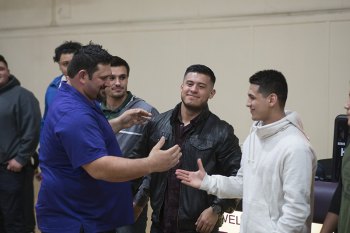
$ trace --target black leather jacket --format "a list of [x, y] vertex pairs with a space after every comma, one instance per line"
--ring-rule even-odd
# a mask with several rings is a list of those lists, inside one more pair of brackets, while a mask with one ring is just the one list
[[[198, 170], [197, 159], [201, 158], [205, 169], [209, 175], [214, 174], [218, 174], [228, 176], [236, 174], [240, 166], [241, 152], [238, 139], [234, 134], [233, 127], [209, 111], [207, 106], [201, 114], [195, 126], [184, 141], [182, 148], [182, 165], [181, 169], [190, 170]], [[194, 230], [196, 221], [202, 212], [213, 204], [219, 204], [224, 212], [233, 212], [237, 204], [235, 199], [219, 199], [215, 196], [209, 195], [204, 191], [181, 184], [179, 201], [178, 222], [179, 230]], [[171, 147], [175, 144], [174, 126], [181, 104], [180, 102], [174, 109], [161, 114], [157, 116], [148, 123], [140, 140], [136, 145], [133, 153], [135, 157], [141, 157], [144, 155], [148, 155], [150, 151], [162, 136], [166, 137], [166, 141], [162, 149], [167, 149]], [[161, 209], [163, 205], [165, 191], [167, 187], [167, 176], [168, 172], [154, 173], [144, 179], [135, 200], [140, 205], [144, 204], [140, 202], [146, 201], [149, 193], [153, 210], [152, 217], [152, 223], [156, 225], [160, 223], [160, 219]], [[219, 222], [218, 220], [217, 227], [222, 224], [222, 215]]]

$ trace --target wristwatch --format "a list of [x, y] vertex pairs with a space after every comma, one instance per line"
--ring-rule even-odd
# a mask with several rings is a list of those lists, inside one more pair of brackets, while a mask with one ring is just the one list
[[223, 214], [221, 206], [217, 204], [212, 204], [211, 206], [213, 210], [213, 212], [217, 214], [218, 215], [222, 215]]

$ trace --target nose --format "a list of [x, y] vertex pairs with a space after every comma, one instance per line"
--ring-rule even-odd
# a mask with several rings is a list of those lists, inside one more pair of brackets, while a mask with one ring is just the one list
[[197, 92], [198, 90], [198, 89], [197, 85], [193, 85], [190, 87], [190, 91], [193, 92]]
[[249, 98], [248, 98], [246, 103], [246, 107], [251, 107], [251, 102]]
[[119, 78], [115, 78], [112, 82], [111, 80], [111, 85], [120, 85], [120, 81]]

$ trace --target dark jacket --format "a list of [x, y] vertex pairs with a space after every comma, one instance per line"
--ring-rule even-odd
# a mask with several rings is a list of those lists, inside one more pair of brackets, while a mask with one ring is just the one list
[[38, 101], [32, 93], [26, 89], [20, 86], [20, 83], [14, 76], [10, 75], [8, 83], [4, 86], [0, 88], [0, 160], [0, 164], [5, 164], [13, 158], [23, 166], [27, 164], [33, 154], [34, 154], [38, 144], [40, 127], [41, 115]]
[[[198, 120], [186, 139], [185, 140], [182, 147], [181, 169], [189, 170], [193, 171], [198, 170], [197, 159], [201, 158], [205, 169], [209, 175], [214, 174], [218, 174], [228, 176], [236, 174], [240, 166], [241, 152], [238, 139], [234, 134], [233, 127], [209, 111], [207, 106], [200, 115]], [[227, 200], [219, 199], [201, 190], [192, 188], [185, 185], [181, 184], [180, 190], [178, 220], [178, 226], [179, 230], [195, 230], [195, 223], [202, 212], [215, 203], [219, 204], [224, 212], [232, 212], [236, 206], [236, 199]], [[139, 157], [143, 155], [148, 155], [152, 148], [163, 135], [167, 139], [162, 149], [167, 149], [171, 147], [175, 144], [175, 124], [181, 104], [180, 102], [174, 109], [161, 114], [156, 117], [147, 124], [142, 137], [136, 146], [133, 152], [135, 157]], [[156, 225], [160, 223], [160, 217], [161, 211], [164, 201], [164, 196], [167, 185], [167, 178], [168, 172], [154, 173], [149, 176], [149, 179], [145, 179], [137, 195], [137, 202], [141, 205], [139, 201], [149, 193], [151, 201], [151, 206], [153, 210], [152, 217], [152, 223]], [[217, 227], [222, 224], [222, 221], [218, 221]]]

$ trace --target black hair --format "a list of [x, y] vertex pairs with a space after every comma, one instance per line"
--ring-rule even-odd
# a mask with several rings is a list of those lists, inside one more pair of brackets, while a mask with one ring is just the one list
[[4, 57], [4, 55], [3, 57], [0, 53], [0, 62], [3, 62], [6, 66], [8, 69], [8, 64]]
[[81, 43], [77, 42], [69, 41], [65, 41], [64, 43], [59, 46], [55, 49], [55, 54], [53, 58], [54, 62], [59, 62], [60, 58], [62, 54], [74, 54], [82, 47]]
[[114, 67], [122, 66], [126, 67], [127, 71], [127, 76], [129, 76], [130, 70], [129, 64], [123, 59], [117, 56], [113, 56], [111, 63], [111, 66]]
[[287, 99], [288, 93], [288, 87], [287, 82], [284, 76], [281, 72], [274, 70], [263, 70], [256, 73], [249, 78], [249, 80], [250, 84], [254, 84], [259, 86], [258, 92], [259, 91], [265, 97], [273, 93], [275, 93], [277, 96], [281, 107], [284, 108]]
[[87, 46], [82, 46], [80, 50], [74, 55], [68, 67], [67, 72], [67, 73], [70, 78], [74, 78], [77, 73], [81, 70], [86, 70], [88, 74], [90, 79], [91, 79], [93, 74], [98, 68], [98, 64], [110, 64], [112, 59], [112, 55], [111, 55], [100, 45], [90, 42]]
[[209, 76], [212, 83], [215, 84], [216, 78], [214, 72], [208, 67], [204, 65], [199, 64], [195, 64], [190, 66], [186, 69], [184, 76], [185, 77], [188, 73], [193, 72], [203, 74]]

